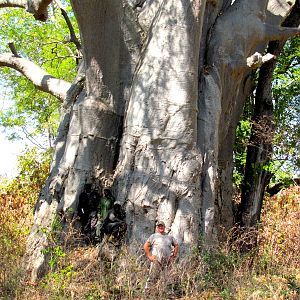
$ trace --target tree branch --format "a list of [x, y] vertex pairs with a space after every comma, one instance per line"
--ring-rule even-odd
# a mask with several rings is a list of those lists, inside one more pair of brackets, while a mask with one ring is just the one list
[[80, 43], [75, 33], [74, 29], [70, 20], [65, 9], [64, 8], [60, 0], [55, 0], [55, 1], [60, 9], [63, 16], [65, 20], [69, 30], [70, 34], [70, 41], [74, 43], [79, 53], [81, 53], [82, 48]]
[[14, 56], [19, 57], [20, 57], [17, 52], [17, 51], [13, 42], [9, 42], [8, 45], [10, 49]]
[[41, 149], [46, 150], [45, 146], [44, 148], [34, 137], [33, 138], [26, 128], [26, 126], [23, 126], [22, 129], [23, 133], [24, 133], [26, 138], [34, 145]]
[[10, 53], [0, 54], [0, 67], [7, 67], [15, 69], [21, 73], [29, 80], [40, 90], [50, 94], [56, 97], [62, 101], [66, 101], [67, 93], [71, 86], [71, 83], [54, 77], [45, 72], [45, 71], [34, 63], [24, 58], [16, 56]]
[[9, 7], [14, 7], [25, 8], [29, 13], [33, 14], [34, 18], [37, 20], [42, 21], [46, 21], [48, 17], [48, 13], [47, 11], [49, 4], [53, 1], [51, 0], [0, 0], [0, 8]]
[[27, 9], [27, 1], [25, 0], [1, 0], [0, 3], [0, 8], [9, 7], [14, 7], [23, 8]]
[[262, 55], [261, 53], [255, 52], [253, 55], [247, 58], [247, 66], [250, 68], [257, 68], [259, 67], [266, 62], [271, 60], [275, 58], [276, 58], [276, 56], [269, 53], [265, 54], [267, 55]]
[[49, 4], [53, 1], [51, 0], [28, 0], [28, 12], [33, 14], [36, 20], [45, 21], [46, 21], [48, 17], [48, 13], [47, 11]]

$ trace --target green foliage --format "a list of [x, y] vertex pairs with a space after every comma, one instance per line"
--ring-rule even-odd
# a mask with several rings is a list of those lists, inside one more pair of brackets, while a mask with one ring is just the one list
[[61, 268], [56, 271], [51, 272], [46, 275], [45, 279], [41, 282], [40, 287], [42, 288], [43, 292], [51, 295], [51, 299], [69, 299], [68, 285], [70, 284], [72, 277], [76, 275], [76, 271], [75, 273], [74, 268], [72, 265], [70, 265]]
[[[299, 57], [300, 51], [300, 37], [295, 37], [287, 41], [282, 53], [278, 58], [277, 66], [273, 76], [273, 88], [274, 120], [275, 136], [273, 140], [273, 154], [268, 164], [263, 166], [253, 166], [253, 170], [259, 168], [269, 172], [274, 175], [271, 179], [271, 185], [281, 182], [291, 182], [291, 178], [296, 174], [300, 167], [300, 158], [299, 154], [300, 144], [300, 70], [300, 61]], [[234, 149], [234, 170], [233, 175], [234, 185], [239, 189], [243, 179], [244, 169], [246, 161], [246, 152], [252, 127], [251, 123], [254, 107], [253, 94], [246, 102], [243, 115], [237, 127], [236, 134], [236, 139]]]
[[[300, 144], [300, 67], [300, 37], [295, 37], [287, 42], [282, 53], [279, 57], [277, 67], [274, 73], [274, 83], [273, 87], [274, 105], [274, 114], [276, 125], [276, 135], [274, 141], [274, 159], [281, 163], [285, 169], [294, 170], [299, 170], [300, 166], [300, 158], [299, 154]], [[289, 165], [285, 163], [289, 161]]]
[[231, 292], [229, 288], [224, 288], [224, 290], [220, 292], [220, 297], [221, 295], [222, 299], [231, 299]]
[[290, 290], [295, 291], [299, 296], [300, 294], [300, 286], [298, 282], [297, 281], [296, 276], [292, 275], [294, 276], [287, 276], [286, 278], [288, 282], [288, 286]]
[[50, 229], [44, 228], [45, 227], [40, 228], [40, 230], [46, 237], [48, 246], [44, 249], [43, 248], [42, 253], [48, 258], [47, 262], [50, 268], [50, 270], [54, 271], [56, 269], [60, 262], [61, 258], [65, 257], [66, 254], [64, 249], [63, 248], [59, 243], [60, 235], [62, 231], [62, 226], [60, 217], [57, 215], [55, 215], [51, 224], [51, 225]]
[[[44, 23], [35, 21], [32, 16], [23, 9], [1, 9], [0, 38], [0, 53], [10, 52], [8, 46], [8, 42], [13, 42], [18, 52], [22, 57], [27, 58], [43, 68], [47, 72], [55, 77], [69, 81], [72, 81], [76, 73], [76, 49], [74, 44], [69, 41], [69, 31], [59, 9], [53, 5], [50, 13], [49, 20]], [[17, 138], [27, 136], [32, 137], [43, 134], [49, 139], [53, 139], [56, 133], [58, 124], [60, 103], [56, 98], [50, 95], [39, 91], [25, 78], [20, 74], [12, 69], [8, 68], [0, 68], [1, 84], [3, 86], [1, 94], [4, 102], [4, 108], [0, 114], [0, 125], [10, 130], [10, 138]], [[69, 16], [77, 34], [78, 32], [77, 23], [69, 5], [67, 8]]]
[[45, 254], [48, 258], [49, 256], [48, 263], [49, 265], [51, 270], [55, 270], [53, 269], [58, 265], [60, 258], [64, 257], [66, 255], [64, 251], [61, 246], [55, 245], [53, 246], [49, 246], [42, 250], [43, 254]]
[[26, 151], [23, 155], [18, 157], [18, 168], [19, 174], [15, 180], [13, 180], [8, 189], [14, 190], [19, 193], [20, 196], [27, 196], [29, 202], [33, 204], [36, 202], [41, 189], [49, 173], [50, 162], [52, 153], [51, 148], [47, 151], [41, 151], [36, 147]]
[[238, 124], [236, 131], [236, 141], [234, 147], [234, 165], [233, 178], [233, 182], [236, 188], [240, 188], [240, 186], [243, 180], [244, 169], [246, 162], [246, 151], [251, 132], [251, 121], [248, 119], [244, 119], [246, 120], [241, 120]]
[[221, 251], [213, 253], [214, 252], [204, 252], [202, 255], [202, 259], [206, 266], [206, 271], [204, 276], [205, 280], [205, 288], [218, 286], [222, 291], [227, 290], [229, 282], [226, 279], [230, 280], [230, 276], [237, 270], [239, 269], [244, 262], [246, 257], [241, 255], [238, 251], [232, 251], [226, 252]]

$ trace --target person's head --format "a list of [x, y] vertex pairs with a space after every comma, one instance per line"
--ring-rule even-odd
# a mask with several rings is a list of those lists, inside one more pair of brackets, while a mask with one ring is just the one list
[[90, 183], [86, 183], [84, 189], [85, 187], [85, 191], [88, 193], [90, 193], [92, 189], [92, 184]]
[[161, 234], [165, 233], [165, 223], [162, 221], [158, 221], [156, 224], [156, 232], [161, 233]]
[[113, 205], [113, 208], [118, 211], [121, 209], [121, 203], [119, 201], [115, 201]]
[[106, 188], [103, 190], [104, 197], [105, 196], [106, 197], [111, 195], [111, 193], [110, 189]]

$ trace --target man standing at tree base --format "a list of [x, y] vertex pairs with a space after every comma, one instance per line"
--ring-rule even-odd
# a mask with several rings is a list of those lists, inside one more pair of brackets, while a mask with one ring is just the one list
[[147, 240], [144, 245], [144, 250], [147, 257], [151, 262], [149, 273], [149, 277], [145, 287], [145, 291], [154, 286], [158, 280], [168, 269], [168, 268], [175, 260], [179, 251], [179, 246], [176, 240], [172, 235], [168, 235], [165, 231], [165, 223], [159, 220], [156, 224], [156, 233], [152, 234]]

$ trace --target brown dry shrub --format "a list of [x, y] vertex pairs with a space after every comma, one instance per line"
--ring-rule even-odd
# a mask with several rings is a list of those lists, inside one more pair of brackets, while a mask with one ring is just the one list
[[[77, 231], [70, 231], [60, 244], [54, 245], [53, 251], [56, 246], [61, 248], [62, 254], [57, 259], [57, 263], [43, 280], [35, 287], [24, 281], [14, 285], [16, 289], [13, 294], [8, 294], [8, 288], [6, 283], [6, 295], [14, 295], [10, 299], [32, 299], [41, 300], [70, 299], [74, 300], [93, 299], [169, 299], [169, 292], [174, 299], [299, 299], [300, 291], [300, 278], [297, 274], [299, 267], [299, 222], [300, 218], [299, 187], [285, 191], [275, 198], [266, 199], [262, 219], [262, 225], [258, 232], [258, 248], [253, 252], [243, 256], [232, 244], [232, 232], [216, 251], [206, 251], [202, 248], [192, 251], [191, 256], [181, 260], [171, 268], [166, 277], [160, 279], [160, 283], [147, 296], [143, 292], [147, 277], [149, 265], [142, 251], [142, 245], [130, 246], [136, 249], [135, 256], [125, 245], [117, 254], [111, 249], [102, 249], [100, 257], [98, 248], [94, 246], [83, 246]], [[20, 207], [20, 199], [16, 203], [11, 199], [6, 199], [4, 205], [5, 209], [0, 211], [1, 216], [7, 215], [7, 211], [12, 211], [8, 215], [15, 216], [16, 220], [23, 217], [26, 209]], [[21, 250], [15, 257], [7, 255], [10, 270], [15, 270], [14, 262], [18, 261], [17, 256], [22, 254], [24, 248], [25, 238], [18, 240], [18, 231], [15, 238]], [[14, 232], [9, 225], [2, 228], [5, 232]], [[16, 272], [11, 272], [11, 277], [6, 271], [6, 276], [17, 279]], [[238, 241], [238, 245], [247, 241], [249, 237], [243, 236], [242, 241]], [[19, 216], [17, 209], [25, 209]], [[8, 251], [13, 248], [4, 248]], [[11, 240], [15, 236], [11, 234]]]
[[264, 208], [262, 213], [259, 237], [260, 253], [258, 254], [262, 257], [267, 251], [271, 261], [274, 266], [283, 265], [291, 267], [299, 267], [300, 259], [300, 186], [296, 186], [285, 190], [283, 190], [278, 194], [270, 198], [271, 197], [265, 199]]
[[10, 295], [14, 293], [17, 284], [20, 279], [22, 271], [21, 264], [21, 258], [25, 250], [26, 239], [32, 222], [32, 210], [31, 205], [27, 202], [26, 198], [15, 193], [9, 193], [1, 191], [0, 198], [0, 223], [1, 221], [0, 232], [0, 298], [5, 294]]

